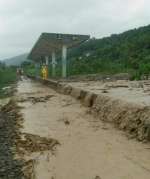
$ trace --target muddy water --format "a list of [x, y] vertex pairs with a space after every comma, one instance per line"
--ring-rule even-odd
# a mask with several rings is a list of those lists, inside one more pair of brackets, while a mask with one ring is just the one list
[[[17, 98], [33, 96], [38, 97], [51, 94], [55, 95], [46, 102], [37, 103], [33, 104], [28, 102], [20, 104], [26, 107], [22, 110], [25, 119], [23, 132], [41, 135], [47, 137], [49, 136], [58, 140], [62, 144], [56, 147], [56, 152], [44, 152], [38, 159], [39, 163], [37, 167], [37, 179], [78, 179], [95, 179], [96, 175], [104, 179], [150, 179], [150, 145], [138, 142], [134, 139], [130, 140], [127, 139], [122, 131], [118, 131], [110, 125], [103, 123], [88, 113], [88, 108], [82, 106], [79, 101], [76, 100], [69, 96], [61, 95], [57, 93], [53, 90], [45, 86], [43, 86], [38, 83], [34, 83], [29, 80], [22, 79], [18, 86], [18, 92], [15, 97]], [[64, 124], [67, 120], [70, 124]]]

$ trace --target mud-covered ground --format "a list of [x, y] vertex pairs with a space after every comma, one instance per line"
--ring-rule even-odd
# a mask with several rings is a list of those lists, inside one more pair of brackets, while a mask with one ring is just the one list
[[[132, 119], [132, 110], [140, 116], [140, 110], [145, 106], [148, 114], [149, 103], [141, 106], [135, 104], [139, 109], [138, 111], [134, 110], [134, 105], [131, 107], [128, 102], [122, 99], [118, 99], [114, 96], [112, 100], [116, 99], [116, 104], [113, 100], [111, 106], [109, 99], [107, 92], [99, 90], [103, 96], [97, 97], [93, 97], [93, 94], [82, 92], [86, 89], [79, 86], [73, 86], [73, 84], [63, 84], [59, 86], [58, 92], [48, 87], [22, 77], [22, 81], [18, 82], [18, 92], [15, 93], [15, 99], [18, 100], [18, 105], [25, 107], [21, 111], [24, 116], [24, 120], [22, 133], [29, 133], [43, 137], [56, 139], [61, 144], [56, 146], [51, 150], [33, 152], [29, 156], [25, 155], [25, 159], [31, 159], [38, 156], [38, 164], [36, 167], [36, 179], [81, 179], [85, 178], [88, 179], [102, 178], [100, 179], [142, 179], [149, 179], [150, 173], [150, 145], [147, 139], [148, 128], [143, 136], [142, 142], [139, 142], [137, 131], [132, 129], [130, 134], [127, 127], [126, 129], [120, 127], [119, 131], [116, 123], [115, 127], [110, 119], [117, 120], [118, 109], [117, 105], [120, 105], [120, 109], [126, 107], [122, 114], [123, 118], [118, 119], [122, 122], [117, 125], [123, 124], [123, 119], [127, 116]], [[149, 124], [149, 118], [145, 116], [143, 123], [136, 121], [137, 129], [140, 129], [140, 126]], [[85, 85], [93, 88], [94, 83]], [[128, 111], [131, 109], [130, 113], [126, 113], [125, 110]], [[112, 117], [110, 113], [114, 110]], [[136, 125], [133, 121], [132, 124]], [[67, 87], [71, 85], [73, 87]], [[111, 92], [108, 93], [113, 95]]]

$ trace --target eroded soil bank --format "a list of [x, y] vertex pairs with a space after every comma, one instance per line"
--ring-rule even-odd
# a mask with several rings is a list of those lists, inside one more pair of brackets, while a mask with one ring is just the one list
[[[21, 111], [24, 116], [24, 128], [22, 129], [22, 133], [29, 133], [35, 135], [39, 135], [42, 137], [50, 137], [58, 141], [61, 144], [51, 150], [32, 153], [26, 158], [32, 158], [38, 155], [38, 164], [36, 168], [36, 178], [39, 179], [84, 179], [95, 179], [97, 175], [102, 179], [108, 179], [112, 178], [119, 179], [149, 179], [150, 173], [150, 146], [149, 142], [145, 143], [136, 140], [140, 135], [138, 134], [141, 129], [149, 124], [148, 122], [149, 107], [126, 103], [118, 99], [112, 99], [108, 96], [94, 94], [92, 93], [68, 84], [61, 84], [58, 88], [58, 94], [55, 90], [31, 80], [23, 78], [18, 85], [18, 91], [15, 95], [15, 99], [19, 101], [19, 105], [25, 107]], [[125, 118], [125, 127], [121, 127], [129, 134], [133, 134], [134, 139], [130, 139], [133, 135], [129, 135], [130, 138], [126, 137], [125, 132], [114, 128], [111, 123], [120, 128], [124, 123]], [[148, 130], [147, 127], [141, 140], [146, 142], [148, 139]], [[129, 126], [133, 124], [139, 126], [134, 130]], [[140, 116], [140, 121], [137, 120], [136, 114]], [[48, 100], [47, 96], [51, 96]]]
[[[83, 105], [89, 107], [89, 112], [98, 117], [98, 119], [104, 122], [108, 122], [112, 124], [116, 127], [126, 132], [130, 137], [134, 137], [138, 139], [137, 140], [146, 142], [150, 140], [150, 97], [149, 90], [144, 91], [143, 84], [128, 83], [122, 82], [119, 84], [116, 82], [112, 84], [108, 83], [103, 84], [101, 83], [85, 83], [78, 83], [60, 83], [58, 86], [57, 91], [62, 94], [69, 95], [81, 101]], [[148, 81], [145, 83], [150, 84], [150, 82]], [[138, 86], [135, 91], [135, 86]], [[121, 89], [116, 88], [121, 86]], [[149, 92], [147, 95], [145, 91]]]

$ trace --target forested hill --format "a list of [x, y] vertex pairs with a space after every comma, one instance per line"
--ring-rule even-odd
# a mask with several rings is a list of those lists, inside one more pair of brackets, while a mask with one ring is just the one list
[[[133, 70], [138, 69], [141, 65], [145, 64], [150, 63], [150, 25], [147, 26], [138, 28], [139, 29], [131, 29], [133, 30], [126, 31], [120, 34], [113, 34], [109, 37], [105, 37], [101, 39], [97, 39], [93, 38], [86, 42], [81, 44], [80, 45], [68, 50], [67, 59], [68, 57], [68, 67], [73, 65], [74, 65], [74, 68], [70, 69], [68, 68], [68, 74], [72, 75], [75, 74], [102, 73], [100, 72], [117, 72], [129, 70]], [[87, 56], [86, 56], [84, 52], [85, 52], [87, 51], [94, 52]], [[60, 59], [59, 55], [58, 57], [58, 61]]]
[[2, 62], [3, 62], [8, 66], [12, 65], [16, 66], [20, 66], [22, 62], [27, 61], [27, 62], [31, 62], [31, 61], [27, 59], [28, 53], [24, 53], [26, 54], [19, 55], [8, 59], [3, 60]]

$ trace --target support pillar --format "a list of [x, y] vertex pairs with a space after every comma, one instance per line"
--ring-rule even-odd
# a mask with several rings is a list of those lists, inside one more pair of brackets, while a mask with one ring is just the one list
[[41, 74], [41, 70], [40, 59], [38, 62], [38, 76], [42, 75]]
[[63, 44], [62, 53], [62, 77], [65, 78], [66, 76], [66, 64], [67, 50], [67, 45]]
[[56, 60], [56, 56], [55, 51], [52, 51], [52, 63], [51, 61], [52, 65], [52, 76], [55, 77], [55, 68]]
[[46, 54], [45, 59], [46, 71], [46, 75], [49, 76], [49, 66], [48, 68], [49, 62], [49, 58]]
[[49, 60], [48, 56], [45, 56], [46, 64], [47, 65], [49, 65]]
[[40, 76], [44, 76], [42, 74], [42, 70], [43, 60], [41, 57], [40, 64]]
[[38, 74], [38, 68], [39, 64], [40, 63], [36, 62], [36, 77]]
[[41, 57], [40, 64], [40, 69], [42, 67], [43, 63], [43, 59]]

